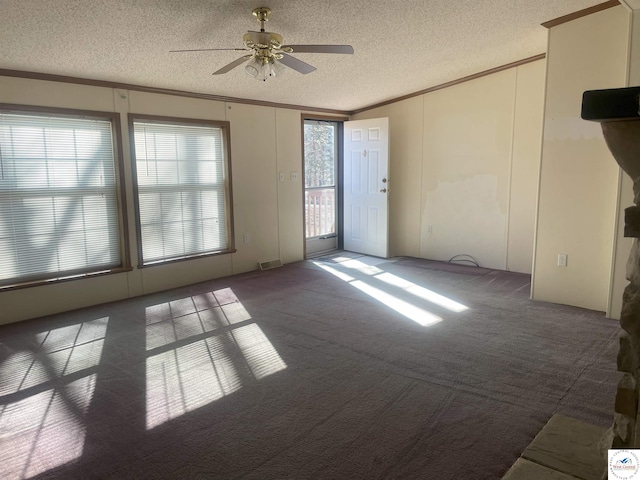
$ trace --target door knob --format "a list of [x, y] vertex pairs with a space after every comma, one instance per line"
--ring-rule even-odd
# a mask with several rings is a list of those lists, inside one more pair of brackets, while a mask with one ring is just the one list
[[386, 190], [388, 189], [384, 188], [380, 190], [381, 193], [385, 193], [388, 191]]
[[382, 183], [386, 183], [387, 181], [386, 177], [385, 179], [384, 177], [382, 180]]

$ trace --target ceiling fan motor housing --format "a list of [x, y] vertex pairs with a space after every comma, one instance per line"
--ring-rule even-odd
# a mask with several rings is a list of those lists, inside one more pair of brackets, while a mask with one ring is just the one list
[[277, 59], [283, 58], [279, 50], [287, 51], [286, 47], [282, 49], [283, 37], [277, 33], [269, 32], [258, 32], [250, 31], [244, 35], [243, 40], [246, 47], [254, 51], [253, 55], [264, 60], [273, 57]]
[[279, 49], [283, 43], [283, 37], [277, 33], [269, 32], [258, 32], [250, 31], [243, 36], [243, 41], [247, 48], [272, 48]]

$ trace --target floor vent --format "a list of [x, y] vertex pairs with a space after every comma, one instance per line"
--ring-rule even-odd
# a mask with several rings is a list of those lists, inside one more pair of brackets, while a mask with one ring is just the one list
[[277, 260], [273, 260], [265, 262], [258, 262], [260, 270], [266, 270], [282, 266], [282, 263], [280, 259], [275, 259]]

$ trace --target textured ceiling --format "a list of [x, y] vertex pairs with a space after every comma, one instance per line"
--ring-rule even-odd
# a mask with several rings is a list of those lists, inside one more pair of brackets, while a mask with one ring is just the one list
[[[0, 68], [61, 75], [288, 104], [351, 111], [546, 52], [547, 31], [540, 23], [601, 3], [605, 0], [405, 0], [401, 1], [357, 0], [74, 0], [0, 0]], [[242, 66], [224, 75], [211, 76], [213, 72], [243, 54], [231, 51], [212, 52], [168, 53], [173, 49], [242, 47], [242, 35], [248, 30], [259, 30], [259, 24], [251, 14], [253, 8], [267, 6], [273, 10], [265, 30], [282, 34], [286, 44], [351, 44], [355, 50], [355, 55], [301, 54], [293, 55], [317, 67], [317, 71], [305, 76], [289, 69], [283, 76], [261, 82], [247, 75]]]

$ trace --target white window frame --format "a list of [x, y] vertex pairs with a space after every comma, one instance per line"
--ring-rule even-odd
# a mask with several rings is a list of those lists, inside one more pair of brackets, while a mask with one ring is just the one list
[[[114, 246], [118, 253], [114, 262], [88, 263], [84, 266], [64, 267], [65, 261], [53, 262], [58, 264], [56, 268], [45, 265], [38, 265], [39, 269], [28, 273], [0, 280], [0, 291], [4, 290], [48, 284], [53, 282], [77, 279], [100, 274], [117, 273], [131, 270], [127, 236], [126, 201], [122, 186], [124, 175], [122, 152], [120, 115], [113, 112], [107, 112], [9, 104], [0, 104], [0, 113], [5, 115], [32, 116], [41, 118], [91, 120], [105, 121], [110, 122], [112, 145], [114, 185], [109, 185], [107, 197], [115, 199], [110, 208], [115, 208], [116, 220], [112, 219], [111, 225], [117, 225], [117, 230], [110, 236], [119, 243]], [[56, 198], [70, 198], [65, 189], [72, 194], [72, 198], [86, 198], [91, 195], [104, 196], [104, 186], [96, 187], [82, 185], [58, 187], [49, 185], [47, 180], [48, 187], [40, 190], [36, 187], [23, 193], [17, 188], [5, 190], [12, 199], [9, 202], [38, 197], [50, 198], [54, 203]], [[52, 248], [51, 255], [63, 255], [60, 250], [70, 249], [64, 246], [64, 230], [59, 226], [54, 226], [54, 231], [45, 231], [46, 238], [57, 241]], [[73, 196], [74, 190], [88, 192], [82, 197]], [[57, 168], [53, 160], [51, 164], [47, 162], [47, 175], [51, 175], [50, 164]], [[82, 222], [87, 221], [87, 216], [76, 220]], [[81, 201], [79, 208], [84, 208]], [[19, 221], [16, 217], [12, 222]], [[7, 173], [3, 170], [2, 175]]]
[[[141, 268], [208, 256], [226, 254], [235, 252], [234, 239], [230, 147], [230, 123], [226, 121], [219, 121], [171, 117], [140, 114], [128, 114], [129, 124], [133, 178], [133, 184], [137, 237], [138, 259], [138, 267]], [[169, 254], [159, 258], [144, 254], [144, 244], [145, 238], [144, 227], [158, 222], [147, 223], [143, 220], [141, 210], [141, 193], [161, 190], [157, 185], [140, 185], [138, 171], [138, 164], [149, 162], [149, 158], [142, 155], [139, 160], [136, 151], [136, 125], [151, 124], [166, 126], [187, 127], [201, 127], [219, 129], [221, 133], [222, 151], [222, 157], [220, 165], [223, 171], [222, 184], [190, 184], [186, 190], [179, 182], [171, 192], [183, 194], [195, 191], [209, 192], [222, 191], [224, 205], [220, 212], [224, 217], [221, 221], [225, 232], [223, 244], [215, 248], [204, 248], [199, 251], [184, 252], [179, 254]], [[166, 192], [172, 185], [162, 184], [162, 191]], [[183, 213], [179, 223], [186, 222]], [[161, 219], [159, 223], [167, 223]]]

